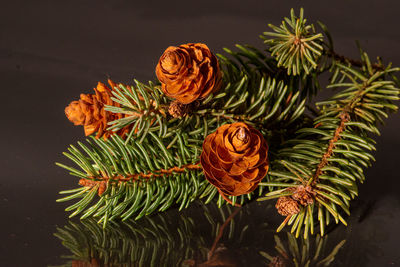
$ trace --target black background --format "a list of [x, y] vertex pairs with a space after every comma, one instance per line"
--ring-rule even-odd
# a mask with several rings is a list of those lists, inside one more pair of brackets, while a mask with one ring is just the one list
[[[55, 203], [59, 191], [75, 187], [77, 180], [55, 165], [56, 161], [67, 162], [60, 153], [70, 144], [83, 139], [83, 129], [68, 122], [64, 114], [64, 107], [71, 101], [78, 98], [80, 93], [90, 93], [98, 81], [105, 81], [109, 75], [115, 81], [130, 83], [134, 78], [144, 81], [155, 78], [154, 71], [157, 60], [167, 46], [190, 42], [204, 42], [215, 52], [222, 52], [222, 47], [232, 47], [237, 43], [247, 43], [262, 49], [263, 43], [257, 36], [267, 29], [267, 23], [279, 24], [283, 16], [288, 16], [291, 6], [298, 10], [302, 5], [310, 22], [321, 20], [328, 26], [334, 38], [337, 52], [353, 57], [358, 57], [354, 40], [358, 39], [372, 58], [379, 55], [385, 60], [400, 66], [399, 1], [385, 1], [346, 0], [340, 1], [171, 1], [118, 1], [2, 1], [0, 9], [0, 80], [1, 96], [0, 167], [0, 266], [43, 266], [60, 263], [59, 255], [68, 253], [52, 234], [55, 230], [55, 225], [65, 225], [68, 215], [63, 211], [66, 205]], [[345, 248], [362, 254], [364, 249], [356, 244], [365, 238], [370, 238], [374, 245], [373, 251], [364, 251], [369, 255], [368, 266], [400, 266], [399, 245], [400, 230], [399, 177], [398, 173], [400, 142], [399, 137], [400, 121], [399, 114], [391, 115], [377, 140], [376, 164], [366, 171], [367, 183], [361, 186], [359, 203], [368, 209], [362, 220], [353, 219], [353, 228], [360, 232], [349, 239], [355, 245]], [[351, 266], [342, 258], [342, 266]]]

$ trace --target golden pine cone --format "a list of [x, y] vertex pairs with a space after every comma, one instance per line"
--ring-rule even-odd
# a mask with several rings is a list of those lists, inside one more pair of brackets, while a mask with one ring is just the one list
[[162, 85], [162, 91], [168, 96], [175, 99], [184, 104], [188, 104], [198, 99], [204, 98], [220, 88], [222, 75], [217, 58], [214, 56], [206, 45], [201, 43], [188, 43], [177, 47], [171, 46], [167, 48], [160, 58], [156, 68], [156, 74]]
[[[76, 125], [83, 125], [85, 134], [87, 136], [97, 132], [96, 139], [102, 136], [106, 139], [111, 135], [115, 133], [123, 137], [129, 130], [129, 126], [125, 127], [117, 132], [106, 130], [110, 126], [106, 123], [125, 117], [124, 114], [108, 112], [104, 109], [106, 104], [118, 107], [121, 105], [115, 102], [111, 99], [112, 94], [110, 89], [103, 83], [99, 82], [96, 88], [94, 88], [95, 94], [81, 94], [79, 100], [71, 102], [65, 109], [65, 113], [68, 119]], [[110, 80], [107, 80], [112, 89], [116, 86], [114, 82]]]
[[280, 214], [283, 216], [293, 215], [299, 213], [300, 211], [299, 203], [291, 197], [287, 196], [281, 196], [283, 197], [279, 197], [275, 206], [279, 214]]
[[265, 176], [269, 167], [267, 155], [268, 151], [268, 146], [262, 135], [259, 131], [244, 123], [238, 122], [239, 123], [226, 124], [218, 128], [217, 131], [207, 136], [203, 143], [203, 150], [201, 154], [200, 160], [206, 179], [224, 194], [232, 196], [236, 196], [249, 193], [255, 190], [259, 183]]

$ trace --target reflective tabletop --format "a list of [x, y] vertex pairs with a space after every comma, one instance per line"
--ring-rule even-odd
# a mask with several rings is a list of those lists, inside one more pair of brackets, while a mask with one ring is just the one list
[[66, 161], [61, 154], [68, 145], [84, 138], [82, 129], [71, 125], [65, 117], [64, 107], [82, 93], [88, 93], [98, 82], [108, 78], [125, 83], [131, 82], [133, 78], [143, 81], [155, 79], [154, 69], [159, 57], [166, 47], [188, 42], [205, 42], [214, 52], [223, 53], [222, 47], [234, 47], [235, 43], [249, 44], [262, 49], [263, 43], [257, 36], [267, 29], [267, 23], [279, 24], [292, 8], [304, 7], [306, 16], [312, 22], [320, 20], [328, 26], [339, 52], [350, 57], [357, 57], [357, 49], [354, 40], [358, 40], [371, 57], [381, 56], [385, 62], [392, 61], [395, 66], [400, 66], [400, 35], [398, 18], [399, 2], [348, 0], [330, 1], [210, 1], [101, 1], [15, 1], [3, 2], [0, 11], [0, 72], [2, 91], [0, 145], [1, 149], [0, 196], [0, 266], [259, 266], [368, 266], [400, 266], [400, 251], [398, 242], [400, 235], [400, 177], [398, 171], [400, 144], [400, 114], [391, 115], [377, 140], [376, 163], [366, 171], [366, 183], [360, 186], [359, 198], [352, 203], [352, 215], [347, 218], [348, 226], [332, 225], [322, 239], [318, 234], [307, 238], [294, 238], [295, 233], [274, 231], [283, 219], [275, 210], [275, 201], [259, 202], [254, 201], [239, 209], [226, 206], [219, 209], [213, 204], [205, 205], [199, 201], [179, 213], [176, 208], [137, 220], [111, 223], [104, 229], [93, 220], [70, 219], [64, 210], [69, 203], [56, 203], [59, 191], [76, 187], [78, 181], [53, 163]]

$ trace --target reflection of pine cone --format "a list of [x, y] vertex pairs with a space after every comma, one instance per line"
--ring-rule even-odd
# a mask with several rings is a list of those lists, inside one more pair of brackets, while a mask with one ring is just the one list
[[286, 263], [285, 262], [280, 256], [276, 256], [276, 258], [275, 256], [269, 264], [268, 267], [286, 267]]
[[266, 174], [268, 169], [268, 161], [267, 156], [268, 148], [267, 144], [262, 135], [259, 131], [243, 123], [239, 122], [240, 123], [226, 124], [218, 128], [217, 131], [207, 136], [203, 144], [203, 150], [201, 156], [201, 163], [206, 179], [226, 195], [236, 196], [249, 193], [255, 189]]
[[176, 47], [172, 46], [168, 47], [160, 58], [156, 68], [156, 74], [162, 85], [162, 91], [168, 96], [175, 99], [184, 104], [188, 104], [198, 99], [204, 98], [212, 92], [218, 90], [221, 84], [221, 73], [218, 61], [205, 44], [199, 43], [188, 43]]
[[72, 261], [71, 266], [72, 267], [99, 267], [100, 265], [97, 261], [96, 259], [93, 259], [89, 262], [85, 261], [77, 260]]
[[221, 245], [222, 246], [218, 247], [207, 261], [198, 265], [198, 267], [235, 267], [239, 265], [238, 262], [238, 257], [237, 253], [226, 248], [225, 246]]
[[281, 196], [283, 197], [279, 197], [275, 206], [277, 209], [278, 213], [282, 215], [283, 216], [293, 215], [299, 213], [300, 211], [299, 205], [297, 201], [290, 197], [286, 196]]
[[[95, 94], [81, 94], [79, 100], [71, 102], [65, 109], [65, 113], [68, 119], [76, 125], [83, 125], [86, 137], [87, 136], [97, 132], [96, 138], [103, 136], [106, 140], [110, 135], [114, 134], [114, 132], [107, 130], [109, 126], [107, 123], [124, 117], [126, 115], [119, 113], [113, 113], [109, 112], [104, 109], [105, 105], [110, 105], [120, 107], [119, 103], [114, 102], [111, 98], [112, 94], [110, 89], [104, 84], [99, 82], [96, 88], [94, 88]], [[123, 136], [129, 131], [129, 127], [125, 127], [115, 133], [118, 135]], [[113, 89], [116, 85], [110, 79], [108, 82]]]

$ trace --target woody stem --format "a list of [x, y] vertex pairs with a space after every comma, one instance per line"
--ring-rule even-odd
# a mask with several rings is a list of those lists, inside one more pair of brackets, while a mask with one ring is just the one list
[[154, 173], [153, 172], [147, 173], [139, 173], [126, 176], [119, 175], [112, 177], [92, 177], [84, 178], [79, 181], [79, 184], [83, 186], [93, 187], [99, 184], [103, 184], [108, 181], [112, 181], [117, 183], [123, 181], [133, 181], [137, 180], [141, 178], [148, 178], [160, 177], [166, 175], [170, 175], [174, 173], [181, 173], [187, 170], [196, 170], [201, 169], [200, 163], [195, 164], [186, 164], [179, 167], [174, 167], [167, 169], [161, 169]]
[[336, 142], [340, 139], [341, 133], [345, 130], [346, 122], [350, 121], [350, 117], [347, 112], [343, 112], [340, 116], [340, 124], [336, 129], [335, 131], [332, 139], [330, 139], [328, 147], [326, 151], [322, 157], [312, 178], [308, 181], [308, 185], [312, 185], [310, 184], [314, 182], [317, 182], [318, 178], [322, 173], [322, 169], [328, 164], [328, 159], [332, 156], [334, 147], [335, 147]]
[[369, 85], [368, 83], [364, 83], [362, 87], [358, 91], [352, 99], [342, 108], [341, 107], [341, 112], [339, 116], [340, 122], [334, 133], [333, 137], [330, 139], [329, 144], [319, 163], [315, 172], [313, 176], [308, 180], [308, 185], [313, 185], [317, 182], [319, 177], [322, 173], [322, 169], [328, 164], [328, 159], [332, 156], [334, 147], [335, 147], [336, 143], [340, 138], [342, 133], [345, 129], [346, 123], [350, 121], [350, 115], [353, 110], [355, 105], [363, 98], [366, 89]]
[[[348, 62], [352, 65], [356, 67], [362, 67], [363, 65], [363, 63], [361, 61], [346, 57], [342, 55], [336, 53], [335, 51], [331, 50], [329, 51], [327, 51], [327, 55], [332, 58], [340, 62], [344, 63]], [[384, 68], [384, 66], [382, 64], [374, 63], [370, 66], [375, 70], [383, 70]]]

